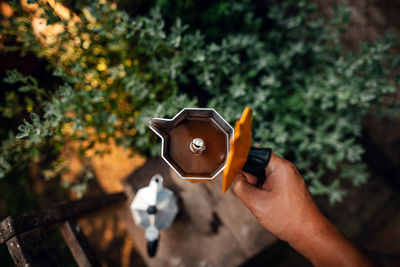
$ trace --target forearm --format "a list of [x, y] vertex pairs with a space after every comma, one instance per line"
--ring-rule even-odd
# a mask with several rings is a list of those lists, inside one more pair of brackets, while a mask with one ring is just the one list
[[361, 267], [374, 266], [367, 257], [347, 240], [321, 213], [313, 200], [303, 179], [293, 164], [285, 160], [272, 153], [271, 158], [266, 170], [266, 180], [260, 189], [254, 185], [257, 178], [245, 173], [245, 177], [242, 176], [237, 179], [234, 187], [234, 191], [252, 212], [260, 223], [269, 231], [277, 237], [289, 243], [291, 246], [308, 259], [316, 266], [328, 266]]
[[322, 215], [321, 215], [314, 218], [304, 225], [304, 231], [298, 236], [296, 240], [289, 242], [292, 247], [312, 262], [314, 266], [373, 266], [372, 262], [362, 253], [342, 234], [338, 231], [336, 227], [332, 224]]

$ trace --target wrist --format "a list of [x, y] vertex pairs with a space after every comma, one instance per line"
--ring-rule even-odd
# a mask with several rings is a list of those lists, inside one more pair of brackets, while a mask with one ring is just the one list
[[341, 243], [344, 238], [334, 225], [318, 210], [315, 210], [312, 214], [308, 214], [301, 223], [301, 227], [298, 231], [298, 233], [289, 243], [293, 248], [312, 262], [314, 266], [333, 266], [328, 264], [334, 256], [341, 246], [337, 243]]
[[301, 224], [296, 233], [291, 240], [287, 241], [293, 248], [297, 250], [301, 250], [304, 248], [308, 248], [322, 239], [332, 235], [336, 229], [319, 211], [312, 214], [303, 217], [304, 219]]

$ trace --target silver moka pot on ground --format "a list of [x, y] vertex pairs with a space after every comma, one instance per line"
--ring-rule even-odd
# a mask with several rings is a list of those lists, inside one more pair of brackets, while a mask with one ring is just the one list
[[170, 190], [163, 187], [163, 176], [157, 174], [152, 177], [148, 186], [140, 189], [132, 202], [130, 207], [135, 223], [140, 226], [146, 229], [145, 232], [145, 236], [148, 242], [147, 247], [149, 256], [152, 257], [155, 255], [157, 249], [159, 238], [159, 230], [169, 228], [173, 222], [178, 212], [178, 208], [174, 193]]

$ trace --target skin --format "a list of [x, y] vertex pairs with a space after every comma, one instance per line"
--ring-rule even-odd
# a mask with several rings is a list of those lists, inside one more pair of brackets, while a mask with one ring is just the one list
[[266, 169], [266, 181], [260, 189], [256, 187], [257, 178], [247, 173], [242, 173], [235, 182], [233, 189], [235, 193], [251, 211], [262, 226], [278, 238], [289, 243], [292, 247], [312, 262], [314, 266], [374, 266], [370, 260], [359, 250], [342, 234], [338, 230], [319, 210], [312, 198], [304, 181], [294, 165], [290, 162], [272, 153], [270, 161]]

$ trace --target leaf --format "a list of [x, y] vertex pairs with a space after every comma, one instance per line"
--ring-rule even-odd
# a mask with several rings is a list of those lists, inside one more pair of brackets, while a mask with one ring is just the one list
[[23, 85], [25, 86], [20, 86], [18, 89], [20, 92], [25, 93], [36, 90], [29, 85]]
[[39, 114], [38, 116], [36, 113], [32, 112], [30, 113], [30, 117], [33, 122], [39, 122], [40, 120]]
[[17, 139], [21, 139], [29, 135], [27, 132], [20, 132], [22, 133], [18, 133], [16, 136]]
[[3, 79], [4, 82], [12, 84], [23, 81], [25, 81], [25, 79], [23, 75], [15, 69], [11, 70], [7, 70], [6, 74], [8, 75]]
[[341, 202], [343, 198], [346, 194], [346, 191], [344, 190], [338, 190], [336, 189], [329, 192], [329, 203], [332, 205], [337, 204], [335, 203]]

